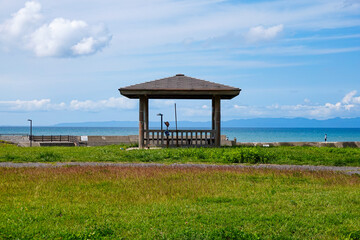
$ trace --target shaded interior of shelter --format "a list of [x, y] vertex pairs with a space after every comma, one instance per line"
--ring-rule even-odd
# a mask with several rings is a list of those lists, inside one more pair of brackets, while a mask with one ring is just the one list
[[[150, 146], [220, 146], [221, 130], [221, 99], [231, 99], [239, 94], [241, 89], [186, 76], [183, 74], [178, 74], [174, 76], [152, 81], [133, 85], [119, 89], [120, 93], [125, 96], [132, 99], [139, 99], [139, 147], [142, 148]], [[149, 99], [207, 99], [211, 100], [212, 111], [211, 118], [212, 122], [211, 129], [207, 130], [201, 129], [193, 129], [189, 130], [181, 129], [169, 130], [149, 129]]]

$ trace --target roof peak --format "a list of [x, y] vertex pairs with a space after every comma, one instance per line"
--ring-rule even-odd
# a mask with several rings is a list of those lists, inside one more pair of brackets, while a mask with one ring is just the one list
[[180, 74], [176, 74], [175, 76], [186, 76], [184, 74], [178, 73]]

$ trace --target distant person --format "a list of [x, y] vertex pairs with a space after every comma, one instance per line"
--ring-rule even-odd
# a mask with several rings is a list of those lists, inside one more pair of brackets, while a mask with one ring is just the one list
[[327, 142], [327, 134], [325, 134], [325, 142]]

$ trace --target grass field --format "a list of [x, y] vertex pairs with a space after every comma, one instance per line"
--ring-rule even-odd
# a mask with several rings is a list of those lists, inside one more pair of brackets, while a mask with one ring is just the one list
[[0, 239], [191, 239], [360, 239], [360, 177], [327, 172], [304, 172], [261, 170], [241, 170], [217, 169], [154, 167], [147, 168], [133, 167], [64, 167], [60, 168], [0, 168]]
[[290, 164], [322, 165], [343, 166], [360, 166], [360, 149], [356, 148], [306, 147], [286, 147], [288, 146], [263, 148], [264, 147], [234, 147], [212, 148], [185, 148], [169, 149], [147, 150], [139, 150], [125, 151], [126, 146], [82, 147], [41, 147], [25, 148], [7, 144], [0, 144], [0, 162], [5, 162], [9, 161], [16, 162], [72, 162], [76, 161], [87, 162], [91, 161], [102, 162], [147, 162], [180, 163], [192, 162], [201, 163], [257, 163]]

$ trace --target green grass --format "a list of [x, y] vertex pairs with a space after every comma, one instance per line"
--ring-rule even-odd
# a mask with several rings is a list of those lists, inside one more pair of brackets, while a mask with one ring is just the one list
[[132, 167], [64, 167], [60, 168], [0, 168], [0, 239], [328, 239], [360, 239], [360, 176], [349, 176], [336, 173], [322, 172], [304, 172], [242, 169], [238, 170], [190, 168], [176, 169], [169, 167], [154, 167], [148, 168]]
[[174, 149], [140, 150], [125, 151], [126, 146], [119, 146], [115, 145], [111, 146], [95, 147], [41, 147], [25, 148], [7, 144], [0, 144], [0, 162], [10, 161], [15, 162], [90, 162], [94, 161], [99, 162], [150, 162], [173, 163], [185, 163], [189, 162], [204, 163], [221, 163], [225, 164], [234, 163], [248, 163], [252, 164], [259, 163], [284, 164], [294, 164], [344, 166], [360, 166], [360, 149], [356, 148], [310, 147], [292, 147], [286, 146], [265, 148], [263, 147], [234, 147], [212, 148], [180, 148]]

